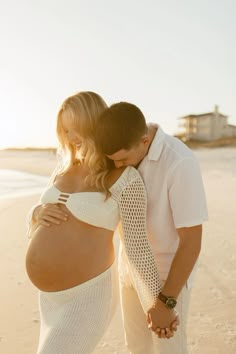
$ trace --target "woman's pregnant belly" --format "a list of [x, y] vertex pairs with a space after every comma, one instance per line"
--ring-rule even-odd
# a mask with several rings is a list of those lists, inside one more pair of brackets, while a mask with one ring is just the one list
[[54, 291], [63, 290], [80, 284], [98, 275], [106, 270], [114, 262], [114, 251], [112, 238], [113, 233], [108, 230], [92, 226], [78, 220], [70, 214], [69, 220], [58, 225], [53, 224], [49, 227], [39, 225], [32, 234], [32, 238], [26, 254], [26, 268], [29, 278], [36, 287], [44, 291]]

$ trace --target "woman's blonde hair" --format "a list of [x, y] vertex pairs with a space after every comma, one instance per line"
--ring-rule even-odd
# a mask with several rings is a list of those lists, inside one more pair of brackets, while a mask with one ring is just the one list
[[[64, 173], [77, 162], [84, 163], [89, 169], [89, 175], [87, 179], [89, 184], [107, 193], [109, 192], [106, 183], [106, 178], [113, 165], [111, 161], [106, 156], [101, 154], [96, 147], [95, 143], [96, 129], [99, 123], [99, 118], [102, 113], [107, 107], [105, 101], [97, 93], [86, 91], [88, 92], [80, 92], [67, 98], [62, 104], [57, 116], [57, 134], [60, 145], [58, 152], [62, 159], [62, 166], [59, 173]], [[81, 147], [78, 152], [75, 145], [70, 143], [68, 139], [62, 123], [62, 119], [70, 119], [73, 123], [75, 131], [80, 137], [82, 141]]]

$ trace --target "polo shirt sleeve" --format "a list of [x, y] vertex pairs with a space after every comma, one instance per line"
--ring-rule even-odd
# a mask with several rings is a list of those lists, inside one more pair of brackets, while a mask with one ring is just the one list
[[199, 166], [197, 160], [193, 158], [188, 158], [179, 162], [171, 172], [168, 179], [168, 187], [170, 206], [171, 206], [174, 223], [176, 228], [196, 226], [201, 224], [208, 219], [206, 200], [202, 178]]

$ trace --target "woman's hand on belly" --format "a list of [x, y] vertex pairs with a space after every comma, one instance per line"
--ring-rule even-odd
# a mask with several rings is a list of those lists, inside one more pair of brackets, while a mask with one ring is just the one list
[[48, 227], [52, 224], [54, 224], [58, 225], [62, 222], [67, 221], [68, 217], [68, 214], [61, 208], [60, 204], [52, 204], [48, 203], [46, 204], [40, 205], [36, 207], [33, 213], [33, 217], [34, 221], [37, 225], [42, 225]]

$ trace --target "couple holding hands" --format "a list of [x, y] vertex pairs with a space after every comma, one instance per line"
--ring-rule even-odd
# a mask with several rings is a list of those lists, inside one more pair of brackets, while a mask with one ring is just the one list
[[[120, 297], [126, 345], [131, 354], [187, 354], [186, 324], [193, 271], [201, 248], [202, 224], [207, 218], [206, 200], [199, 166], [192, 152], [179, 140], [164, 133], [160, 126], [146, 123], [145, 117], [138, 107], [130, 103], [120, 102], [108, 107], [102, 97], [93, 92], [79, 92], [63, 101], [57, 117], [57, 134], [59, 142], [59, 163], [42, 195], [39, 202], [30, 212], [28, 233], [31, 240], [26, 255], [26, 270], [33, 284], [39, 289], [40, 333], [37, 354], [88, 354], [92, 352], [105, 332], [114, 314]], [[116, 270], [113, 234], [118, 227], [120, 239], [118, 275]]]

